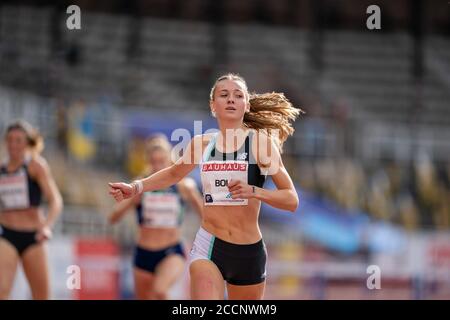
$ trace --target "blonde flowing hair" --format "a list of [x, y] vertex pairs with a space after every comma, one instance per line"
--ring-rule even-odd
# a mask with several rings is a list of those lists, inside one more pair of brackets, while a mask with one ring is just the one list
[[270, 137], [272, 129], [279, 131], [278, 139], [274, 139], [281, 152], [283, 144], [289, 136], [293, 134], [295, 130], [291, 123], [304, 111], [293, 106], [291, 102], [285, 97], [284, 93], [279, 93], [275, 92], [258, 94], [254, 93], [250, 94], [245, 80], [237, 74], [229, 73], [219, 77], [212, 88], [210, 94], [210, 101], [214, 100], [215, 89], [218, 83], [223, 80], [231, 80], [241, 82], [244, 86], [250, 107], [250, 111], [245, 113], [243, 121], [246, 127], [259, 131], [264, 130]]

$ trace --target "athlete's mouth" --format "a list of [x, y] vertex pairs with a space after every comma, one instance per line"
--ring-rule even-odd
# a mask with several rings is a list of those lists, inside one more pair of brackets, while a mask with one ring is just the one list
[[231, 110], [235, 111], [237, 109], [233, 107], [226, 107], [225, 110]]

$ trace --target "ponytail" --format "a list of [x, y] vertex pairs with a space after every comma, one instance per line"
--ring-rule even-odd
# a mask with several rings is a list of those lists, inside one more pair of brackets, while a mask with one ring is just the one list
[[32, 154], [36, 155], [40, 155], [44, 149], [44, 141], [42, 136], [36, 131], [29, 139], [28, 137], [28, 144], [31, 150]]
[[[292, 122], [304, 111], [298, 108], [295, 108], [289, 100], [281, 93], [271, 92], [273, 93], [253, 94], [251, 95], [249, 100], [250, 106], [250, 111], [245, 114], [243, 122], [248, 127], [259, 131], [264, 130], [268, 135], [273, 137], [281, 152], [283, 144], [289, 136], [293, 134], [295, 130], [292, 125]], [[272, 130], [278, 130], [278, 134], [275, 138], [271, 133]]]

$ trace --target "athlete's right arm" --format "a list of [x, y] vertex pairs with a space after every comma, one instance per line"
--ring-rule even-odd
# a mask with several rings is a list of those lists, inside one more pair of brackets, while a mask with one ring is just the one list
[[135, 181], [130, 184], [124, 183], [109, 183], [110, 189], [109, 193], [114, 197], [117, 202], [127, 199], [139, 193], [149, 191], [165, 189], [177, 183], [194, 169], [201, 159], [202, 151], [202, 136], [197, 134], [190, 142], [186, 148], [182, 156], [172, 165], [155, 173], [144, 179]]

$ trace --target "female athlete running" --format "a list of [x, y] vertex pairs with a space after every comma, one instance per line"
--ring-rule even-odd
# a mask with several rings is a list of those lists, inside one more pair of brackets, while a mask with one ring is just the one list
[[[261, 201], [277, 208], [294, 212], [298, 206], [298, 196], [291, 179], [283, 164], [281, 156], [282, 144], [294, 130], [291, 124], [302, 110], [293, 107], [283, 94], [271, 93], [249, 95], [246, 83], [243, 78], [234, 74], [228, 74], [217, 79], [210, 93], [210, 106], [213, 116], [217, 118], [219, 130], [217, 133], [200, 135], [193, 138], [182, 156], [173, 165], [146, 178], [129, 183], [110, 183], [110, 194], [118, 201], [129, 198], [146, 191], [166, 188], [178, 182], [199, 164], [204, 194], [204, 206], [201, 227], [196, 236], [190, 255], [191, 299], [224, 299], [225, 283], [229, 299], [263, 299], [266, 275], [266, 250], [258, 223]], [[277, 190], [269, 190], [262, 188], [267, 175], [271, 175]]]
[[[163, 300], [168, 298], [168, 292], [170, 288], [183, 273], [185, 264], [185, 255], [180, 238], [180, 226], [183, 220], [184, 208], [184, 203], [188, 202], [201, 216], [202, 206], [202, 198], [193, 179], [185, 178], [176, 184], [164, 190], [150, 191], [131, 198], [117, 205], [110, 217], [110, 223], [117, 223], [131, 208], [135, 208], [139, 225], [139, 230], [134, 259], [134, 278], [136, 299], [147, 299]], [[171, 144], [163, 134], [149, 139], [147, 146], [147, 158], [150, 169], [149, 174], [155, 173], [171, 165]]]
[[[62, 209], [62, 199], [46, 161], [40, 154], [43, 147], [43, 142], [41, 137], [31, 125], [24, 121], [19, 121], [9, 125], [6, 131], [6, 142], [8, 157], [0, 167], [0, 299], [7, 299], [10, 294], [18, 264], [22, 263], [23, 269], [30, 286], [33, 299], [48, 299], [50, 295], [46, 241], [53, 235], [51, 230]], [[40, 208], [42, 193], [48, 201], [49, 207], [47, 217], [44, 216]]]

